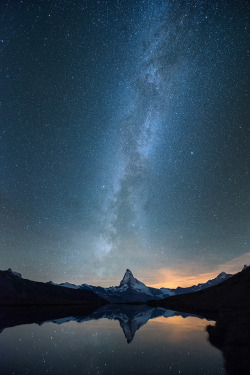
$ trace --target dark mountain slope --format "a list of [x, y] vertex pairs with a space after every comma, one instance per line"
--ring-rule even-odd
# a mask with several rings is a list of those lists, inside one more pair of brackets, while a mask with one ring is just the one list
[[215, 325], [209, 325], [207, 328], [210, 343], [222, 351], [224, 359], [226, 371], [228, 375], [248, 375], [250, 367], [250, 355], [249, 357], [250, 349], [250, 309], [238, 309], [236, 310], [224, 311], [218, 318]]
[[250, 307], [250, 267], [246, 267], [240, 272], [219, 284], [196, 292], [171, 297], [159, 300], [149, 302], [150, 305], [159, 306], [180, 311], [192, 312], [196, 312], [200, 313], [204, 311], [218, 312], [227, 309], [242, 309]]
[[93, 292], [88, 290], [77, 290], [45, 283], [32, 281], [22, 278], [20, 274], [14, 273], [9, 269], [8, 271], [0, 271], [0, 305], [61, 305], [74, 304], [78, 305], [91, 304], [104, 304], [106, 301]]

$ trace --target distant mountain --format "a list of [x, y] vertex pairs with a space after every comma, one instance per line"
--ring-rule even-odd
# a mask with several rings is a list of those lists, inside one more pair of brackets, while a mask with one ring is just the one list
[[250, 308], [250, 267], [244, 267], [243, 270], [220, 283], [196, 292], [180, 295], [178, 295], [160, 300], [150, 301], [149, 304], [153, 306], [159, 306], [179, 311], [192, 312], [192, 313], [213, 312], [217, 313], [221, 311], [228, 310], [241, 309]]
[[90, 290], [94, 292], [111, 303], [131, 303], [135, 302], [144, 303], [150, 300], [167, 298], [171, 296], [193, 292], [195, 292], [207, 288], [211, 286], [216, 285], [225, 280], [233, 276], [231, 274], [227, 274], [224, 272], [220, 273], [216, 278], [203, 283], [186, 288], [179, 287], [175, 289], [165, 288], [160, 288], [160, 289], [149, 287], [134, 277], [131, 271], [127, 269], [122, 280], [121, 281], [119, 286], [110, 287], [106, 288], [98, 286], [94, 286], [86, 284], [79, 285], [71, 284], [67, 282], [60, 284], [54, 284], [57, 285], [74, 289], [79, 289]]
[[134, 303], [132, 302], [144, 303], [150, 300], [157, 298], [165, 298], [163, 297], [174, 295], [171, 289], [164, 288], [163, 290], [149, 287], [134, 277], [131, 271], [127, 269], [122, 280], [121, 281], [119, 286], [109, 287], [110, 288], [97, 287], [85, 284], [80, 285], [79, 288], [84, 289], [95, 291], [98, 295], [112, 303]]
[[0, 271], [0, 305], [68, 305], [103, 304], [107, 302], [105, 300], [92, 291], [79, 289], [75, 290], [65, 287], [54, 285], [50, 283], [45, 283], [32, 281], [22, 278], [21, 274], [14, 272], [10, 269], [6, 271]]
[[175, 290], [175, 295], [184, 294], [194, 292], [205, 289], [218, 284], [233, 276], [233, 274], [228, 274], [224, 272], [222, 272], [215, 278], [207, 281], [207, 282], [196, 285], [189, 287], [184, 288], [180, 287], [177, 287]]
[[98, 303], [105, 300], [111, 303], [145, 303], [151, 300], [159, 300], [187, 293], [199, 291], [218, 284], [233, 276], [224, 272], [220, 273], [216, 278], [203, 283], [186, 288], [179, 287], [175, 289], [165, 288], [160, 289], [149, 287], [134, 277], [131, 271], [127, 269], [119, 285], [106, 288], [98, 286], [94, 286], [86, 284], [77, 285], [66, 282], [59, 284], [54, 283], [51, 281], [47, 283], [36, 282], [24, 279], [20, 274], [10, 269], [6, 271], [0, 271], [0, 304], [7, 303], [22, 303], [31, 304], [35, 303], [39, 304], [82, 303], [82, 301], [91, 301], [96, 299]]

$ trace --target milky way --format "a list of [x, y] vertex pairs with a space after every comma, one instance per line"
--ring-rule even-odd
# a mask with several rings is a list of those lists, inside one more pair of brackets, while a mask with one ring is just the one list
[[3, 82], [1, 89], [3, 126], [1, 132], [2, 153], [1, 172], [2, 227], [1, 248], [2, 268], [12, 267], [28, 276], [41, 280], [78, 281], [105, 283], [105, 278], [116, 281], [127, 267], [152, 278], [158, 269], [194, 263], [206, 270], [245, 254], [249, 251], [249, 176], [247, 166], [247, 123], [249, 116], [247, 101], [247, 2], [231, 1], [226, 3], [219, 1], [82, 1], [24, 1], [6, 1], [1, 7], [2, 18], [1, 39]]

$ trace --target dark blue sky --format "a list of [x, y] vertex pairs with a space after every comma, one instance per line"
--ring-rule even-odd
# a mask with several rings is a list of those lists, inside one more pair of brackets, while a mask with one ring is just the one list
[[151, 283], [156, 281], [158, 269], [182, 267], [192, 264], [206, 271], [246, 254], [249, 250], [249, 178], [247, 161], [249, 154], [249, 135], [247, 131], [249, 112], [247, 63], [249, 26], [247, 22], [248, 1], [162, 1], [158, 0], [136, 1], [74, 1], [68, 0], [46, 1], [10, 1], [1, 2], [0, 46], [1, 50], [1, 135], [0, 175], [1, 179], [1, 236], [0, 241], [1, 269], [11, 267], [28, 277], [43, 280], [103, 283], [107, 280], [117, 282], [127, 267], [140, 274], [146, 275]]

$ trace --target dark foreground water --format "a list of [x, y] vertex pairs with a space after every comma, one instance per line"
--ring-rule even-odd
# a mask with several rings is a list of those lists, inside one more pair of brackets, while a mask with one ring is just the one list
[[[36, 375], [45, 374], [67, 374], [71, 375], [78, 374], [123, 374], [130, 375], [134, 374], [143, 375], [162, 374], [218, 375], [225, 374], [223, 367], [223, 360], [221, 352], [209, 343], [206, 325], [214, 323], [197, 317], [183, 315], [164, 309], [152, 309], [145, 307], [128, 307], [122, 308], [101, 308], [101, 312], [92, 312], [83, 316], [71, 316], [41, 322], [40, 319], [30, 318], [30, 324], [16, 325], [21, 323], [16, 312], [12, 317], [10, 311], [0, 314], [2, 321], [0, 340], [0, 374], [32, 374]], [[39, 324], [31, 323], [36, 320]]]

